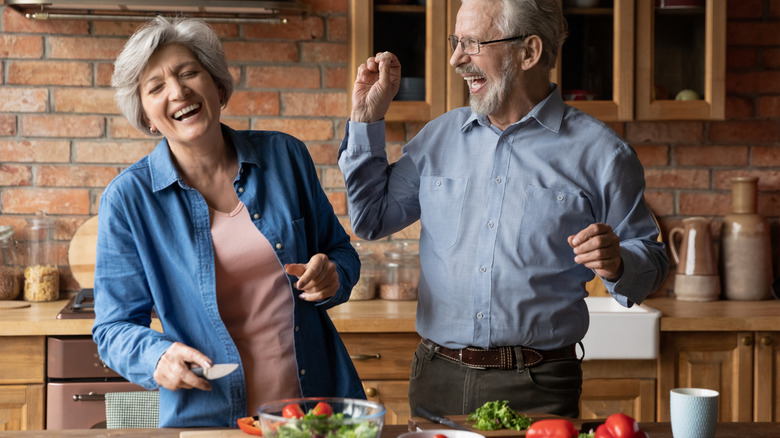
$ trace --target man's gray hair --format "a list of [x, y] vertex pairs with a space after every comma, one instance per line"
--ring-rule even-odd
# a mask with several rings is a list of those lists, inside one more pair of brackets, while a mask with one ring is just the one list
[[200, 20], [180, 17], [170, 20], [158, 15], [138, 29], [129, 39], [115, 61], [112, 85], [115, 89], [115, 101], [121, 112], [136, 129], [149, 135], [155, 135], [146, 123], [140, 96], [140, 82], [150, 57], [161, 47], [171, 44], [179, 44], [191, 50], [207, 72], [211, 75], [220, 91], [221, 103], [224, 108], [233, 92], [233, 79], [229, 71], [224, 52], [219, 38], [210, 26]]

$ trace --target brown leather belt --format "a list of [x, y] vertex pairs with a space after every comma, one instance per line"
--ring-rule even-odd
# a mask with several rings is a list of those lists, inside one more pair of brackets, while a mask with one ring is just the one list
[[[469, 347], [462, 349], [450, 349], [437, 344], [427, 339], [420, 341], [430, 350], [442, 357], [473, 368], [496, 368], [504, 370], [512, 369], [517, 367], [517, 361], [515, 353], [515, 347], [509, 346], [485, 349], [474, 347]], [[531, 367], [548, 362], [573, 359], [577, 359], [576, 343], [568, 346], [552, 350], [539, 350], [527, 347], [520, 347], [523, 357], [524, 367]]]

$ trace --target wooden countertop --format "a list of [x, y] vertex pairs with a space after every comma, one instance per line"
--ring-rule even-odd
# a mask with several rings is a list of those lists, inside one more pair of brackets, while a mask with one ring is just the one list
[[[653, 298], [645, 301], [645, 305], [661, 310], [663, 315], [660, 321], [660, 331], [780, 331], [780, 300], [754, 301], [747, 302], [739, 301], [685, 302], [670, 298]], [[364, 332], [375, 333], [415, 333], [416, 301], [389, 301], [377, 299], [365, 301], [352, 301], [328, 310], [338, 332], [347, 333]], [[93, 319], [57, 319], [56, 315], [67, 303], [67, 298], [57, 301], [32, 304], [26, 308], [0, 310], [0, 336], [77, 335], [90, 335]], [[152, 327], [161, 330], [160, 322], [154, 319]]]

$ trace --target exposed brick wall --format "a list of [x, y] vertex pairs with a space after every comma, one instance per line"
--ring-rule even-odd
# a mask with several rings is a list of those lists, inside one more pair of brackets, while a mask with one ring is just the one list
[[[116, 109], [110, 84], [113, 59], [138, 23], [66, 21], [34, 22], [3, 6], [0, 41], [0, 224], [14, 225], [21, 234], [26, 218], [41, 209], [57, 217], [57, 237], [64, 290], [77, 289], [67, 266], [67, 245], [77, 226], [96, 212], [101, 189], [122, 169], [151, 151], [156, 142], [135, 131]], [[659, 219], [665, 234], [684, 217], [701, 215], [713, 218], [713, 237], [718, 235], [721, 216], [730, 212], [729, 177], [747, 174], [760, 176], [759, 212], [769, 217], [776, 229], [780, 211], [780, 0], [731, 0], [728, 5], [727, 104], [726, 121], [684, 121], [615, 123], [611, 125], [635, 147], [646, 169], [647, 199]], [[336, 165], [336, 154], [348, 108], [346, 88], [347, 38], [347, 0], [308, 0], [314, 12], [285, 26], [220, 24], [212, 25], [221, 36], [237, 89], [223, 115], [223, 121], [236, 129], [266, 129], [286, 131], [306, 142], [320, 172], [320, 178], [330, 200], [345, 227], [349, 227], [342, 175]], [[399, 155], [401, 145], [420, 129], [420, 123], [389, 123], [388, 134], [390, 159]], [[376, 245], [379, 251], [398, 238], [414, 243], [420, 232], [417, 224]]]

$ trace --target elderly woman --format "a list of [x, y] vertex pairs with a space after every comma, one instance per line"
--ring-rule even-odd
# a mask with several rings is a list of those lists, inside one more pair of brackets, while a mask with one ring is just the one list
[[[106, 188], [100, 199], [95, 286], [95, 322], [92, 334], [105, 363], [124, 377], [148, 389], [160, 388], [160, 427], [235, 426], [237, 418], [254, 414], [259, 404], [276, 399], [305, 396], [365, 397], [359, 378], [326, 310], [347, 300], [358, 277], [360, 262], [319, 184], [316, 170], [303, 142], [280, 132], [235, 131], [220, 123], [220, 113], [232, 94], [233, 84], [219, 40], [211, 28], [197, 20], [156, 18], [138, 30], [129, 40], [116, 60], [113, 81], [118, 106], [134, 127], [148, 134], [164, 136], [153, 152], [122, 172]], [[220, 379], [208, 381], [189, 371], [194, 366], [206, 368], [219, 363], [238, 363], [238, 370]], [[163, 333], [149, 328], [153, 309], [161, 322]]]

